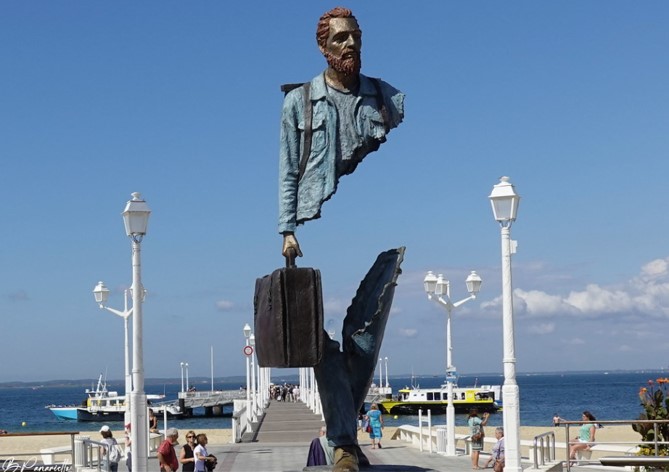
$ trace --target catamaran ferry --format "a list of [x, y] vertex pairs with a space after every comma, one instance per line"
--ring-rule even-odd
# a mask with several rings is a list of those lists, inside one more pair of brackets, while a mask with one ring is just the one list
[[[434, 414], [445, 414], [448, 403], [448, 384], [444, 384], [439, 388], [407, 387], [399, 390], [396, 397], [379, 399], [377, 404], [383, 413], [394, 414], [417, 414], [418, 410], [429, 410]], [[501, 385], [483, 385], [472, 387], [461, 387], [453, 386], [453, 404], [456, 412], [461, 413], [468, 412], [471, 408], [476, 408], [481, 412], [495, 412], [502, 408]]]

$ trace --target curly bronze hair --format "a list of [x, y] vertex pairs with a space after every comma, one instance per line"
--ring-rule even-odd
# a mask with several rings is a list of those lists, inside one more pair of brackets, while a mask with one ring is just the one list
[[329, 34], [329, 23], [332, 18], [351, 18], [357, 21], [357, 20], [350, 9], [343, 7], [336, 7], [331, 10], [323, 14], [319, 20], [317, 27], [316, 37], [319, 47], [324, 48], [327, 42]]

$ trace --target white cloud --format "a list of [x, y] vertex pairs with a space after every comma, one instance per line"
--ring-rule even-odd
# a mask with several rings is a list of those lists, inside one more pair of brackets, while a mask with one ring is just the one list
[[582, 345], [586, 344], [585, 340], [584, 340], [580, 338], [570, 338], [568, 339], [564, 339], [563, 338], [562, 343], [568, 345]]
[[528, 330], [529, 333], [534, 334], [543, 335], [553, 333], [555, 330], [555, 323], [539, 323], [541, 324], [536, 324], [529, 327]]
[[343, 318], [350, 303], [350, 301], [345, 301], [341, 299], [331, 298], [323, 301], [323, 307], [325, 313], [332, 317], [336, 317]]
[[669, 271], [669, 258], [665, 259], [657, 259], [652, 261], [648, 263], [643, 266], [641, 271], [643, 276], [653, 277], [666, 276]]
[[[567, 301], [556, 295], [552, 295], [537, 290], [525, 291], [521, 289], [515, 289], [513, 295], [514, 315], [520, 316], [537, 317], [544, 317], [567, 314], [576, 312], [575, 307], [571, 306]], [[502, 306], [502, 297], [500, 296], [490, 301], [481, 303], [481, 308], [485, 311], [501, 314]]]
[[584, 291], [576, 292], [571, 292], [566, 299], [567, 303], [577, 308], [581, 314], [592, 315], [606, 313], [613, 313], [628, 312], [634, 309], [634, 304], [630, 294], [620, 290], [610, 290], [603, 288], [596, 284], [588, 284]]
[[402, 328], [398, 331], [401, 337], [413, 338], [416, 337], [417, 333], [418, 333], [417, 329], [411, 328]]
[[235, 306], [233, 302], [226, 300], [220, 300], [216, 302], [216, 308], [220, 311], [228, 311], [232, 310]]
[[518, 289], [514, 291], [514, 298], [523, 302], [526, 307], [526, 311], [528, 315], [544, 315], [565, 314], [574, 312], [574, 307], [567, 301], [556, 295], [550, 295], [544, 292], [536, 290], [526, 291]]
[[[561, 315], [594, 318], [616, 316], [638, 316], [658, 318], [669, 318], [669, 258], [654, 260], [642, 266], [638, 275], [615, 286], [607, 286], [591, 283], [581, 289], [573, 290], [566, 295], [554, 294], [539, 290], [531, 290], [515, 289], [513, 297], [515, 316], [537, 318]], [[492, 300], [481, 303], [480, 307], [483, 311], [501, 315], [502, 297], [500, 296]]]

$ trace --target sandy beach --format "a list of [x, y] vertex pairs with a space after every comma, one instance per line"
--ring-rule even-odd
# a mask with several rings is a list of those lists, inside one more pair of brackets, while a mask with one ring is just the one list
[[[64, 446], [70, 443], [70, 434], [58, 435], [50, 433], [46, 435], [0, 435], [0, 455], [5, 456], [9, 454], [37, 454], [41, 448]], [[628, 442], [632, 443], [640, 440], [639, 434], [633, 431], [630, 425], [623, 426], [607, 426], [602, 429], [597, 429], [596, 442]], [[557, 442], [566, 442], [565, 427], [527, 427], [521, 427], [521, 440], [531, 440], [536, 436], [551, 431], [555, 433]], [[231, 442], [231, 429], [204, 429], [195, 432], [207, 434], [210, 445], [225, 445]], [[92, 431], [80, 433], [95, 440], [101, 439], [99, 433]], [[384, 438], [391, 438], [397, 428], [389, 427], [384, 430]], [[361, 444], [368, 444], [369, 436], [365, 433], [359, 433], [359, 440]], [[123, 430], [113, 430], [114, 437], [122, 444]], [[456, 427], [456, 434], [469, 434], [469, 427]], [[494, 438], [494, 427], [485, 427], [487, 438]], [[186, 430], [180, 430], [180, 442], [183, 442]], [[573, 438], [577, 433], [577, 428], [572, 428], [569, 433]], [[486, 444], [486, 450], [490, 449], [490, 445]]]

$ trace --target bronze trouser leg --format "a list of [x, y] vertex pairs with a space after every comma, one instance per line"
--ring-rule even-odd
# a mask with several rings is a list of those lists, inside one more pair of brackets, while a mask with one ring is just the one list
[[339, 348], [339, 344], [324, 333], [324, 351], [321, 361], [314, 369], [326, 423], [328, 441], [334, 446], [357, 445], [357, 415], [363, 404], [373, 376], [393, 298], [395, 284], [404, 252], [402, 248], [382, 253], [362, 281], [345, 319], [342, 334], [344, 346], [342, 353]]

